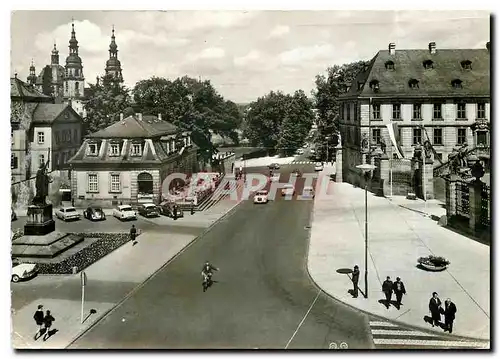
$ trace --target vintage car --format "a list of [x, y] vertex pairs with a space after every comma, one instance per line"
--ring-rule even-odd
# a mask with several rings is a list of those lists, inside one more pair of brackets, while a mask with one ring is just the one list
[[105, 214], [101, 207], [95, 206], [89, 206], [83, 213], [84, 218], [89, 219], [87, 220], [94, 221], [105, 220], [106, 218]]
[[304, 153], [304, 149], [300, 148], [302, 149], [299, 149], [295, 152], [299, 155], [303, 155]]
[[81, 216], [76, 210], [74, 207], [61, 207], [55, 211], [55, 216], [60, 219], [64, 221], [73, 220], [79, 220]]
[[37, 268], [36, 264], [22, 263], [20, 263], [17, 259], [13, 259], [12, 262], [12, 268], [11, 281], [16, 283], [23, 279], [27, 279], [32, 277], [36, 275], [37, 273]]
[[182, 208], [181, 208], [174, 202], [169, 201], [165, 201], [160, 204], [159, 209], [160, 207], [160, 213], [163, 215], [174, 218], [179, 218], [184, 216]]
[[130, 205], [121, 205], [113, 209], [113, 216], [121, 220], [135, 220], [137, 219], [137, 215]]
[[293, 185], [291, 184], [285, 184], [281, 191], [282, 196], [291, 196], [295, 195], [295, 190]]
[[270, 169], [280, 169], [280, 165], [277, 163], [272, 163], [267, 167]]
[[272, 174], [272, 175], [270, 179], [271, 182], [279, 182], [280, 176], [280, 174], [279, 173], [276, 173]]
[[304, 186], [302, 194], [303, 199], [304, 198], [314, 198], [315, 196], [314, 188], [311, 186]]
[[143, 216], [146, 217], [158, 217], [159, 215], [159, 210], [157, 206], [155, 204], [151, 203], [144, 203], [146, 204], [141, 204], [138, 208], [138, 213]]
[[254, 204], [263, 204], [268, 203], [269, 199], [268, 198], [268, 191], [264, 190], [260, 190], [255, 193], [254, 198], [253, 200]]
[[323, 169], [323, 164], [321, 162], [317, 162], [315, 165], [314, 170], [317, 171], [322, 171]]

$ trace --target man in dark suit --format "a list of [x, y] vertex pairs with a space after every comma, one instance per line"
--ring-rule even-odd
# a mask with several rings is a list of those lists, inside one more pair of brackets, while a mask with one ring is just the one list
[[397, 304], [397, 309], [399, 310], [400, 308], [403, 294], [406, 294], [406, 290], [404, 284], [401, 280], [400, 277], [397, 277], [396, 280], [393, 285], [394, 295], [395, 293]]
[[441, 318], [442, 304], [436, 292], [433, 292], [432, 297], [429, 302], [429, 310], [431, 314], [432, 320], [432, 326], [439, 325], [441, 320]]
[[354, 269], [352, 274], [353, 290], [353, 297], [356, 298], [358, 297], [358, 287], [359, 277], [360, 273], [359, 268], [356, 264], [354, 267]]
[[391, 303], [393, 287], [393, 282], [391, 281], [389, 276], [387, 276], [385, 281], [383, 283], [382, 287], [382, 291], [384, 292], [386, 299], [386, 308], [389, 309]]
[[445, 302], [444, 316], [445, 318], [445, 328], [444, 330], [450, 332], [448, 333], [452, 333], [453, 326], [453, 322], [455, 319], [455, 315], [457, 311], [455, 304], [452, 302], [450, 298], [447, 298]]

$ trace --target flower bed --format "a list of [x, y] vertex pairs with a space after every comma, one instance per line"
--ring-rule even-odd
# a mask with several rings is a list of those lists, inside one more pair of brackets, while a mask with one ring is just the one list
[[73, 267], [77, 267], [77, 272], [81, 271], [129, 241], [130, 237], [128, 233], [76, 233], [77, 235], [81, 235], [87, 238], [98, 238], [98, 240], [66, 259], [58, 263], [37, 263], [38, 272], [41, 274], [73, 274]]
[[443, 257], [442, 257], [430, 255], [426, 257], [421, 257], [418, 259], [418, 263], [425, 268], [431, 270], [441, 270], [446, 268], [450, 263], [450, 262]]

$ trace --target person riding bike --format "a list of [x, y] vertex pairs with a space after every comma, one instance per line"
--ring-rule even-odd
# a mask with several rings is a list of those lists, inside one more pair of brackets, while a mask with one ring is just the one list
[[214, 269], [216, 271], [218, 271], [218, 268], [215, 267], [207, 261], [206, 261], [204, 265], [201, 273], [205, 281], [206, 280], [210, 278], [213, 273]]

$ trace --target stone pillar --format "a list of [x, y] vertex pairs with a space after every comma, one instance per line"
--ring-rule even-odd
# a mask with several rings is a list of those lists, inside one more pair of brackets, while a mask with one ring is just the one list
[[[428, 200], [434, 198], [433, 174], [433, 161], [430, 159], [425, 159], [425, 160], [421, 162], [423, 166], [422, 167], [421, 175], [422, 191], [426, 190], [426, 195], [423, 197]], [[425, 185], [424, 183], [425, 180]]]
[[385, 196], [390, 195], [390, 161], [387, 155], [388, 154], [383, 154], [380, 159], [380, 177], [383, 194]]
[[474, 232], [478, 230], [481, 222], [481, 200], [482, 188], [483, 184], [478, 178], [469, 184], [469, 202], [470, 210], [469, 225], [469, 229]]
[[336, 152], [336, 160], [335, 167], [336, 171], [335, 178], [335, 182], [340, 183], [344, 182], [343, 181], [343, 169], [342, 171], [343, 165], [343, 159], [342, 155], [343, 153], [342, 148], [341, 146], [337, 146], [335, 150]]
[[458, 180], [458, 176], [457, 176], [453, 174], [447, 179], [446, 180], [446, 215], [449, 220], [452, 216], [456, 215], [456, 203], [457, 199], [456, 194], [456, 181]]

